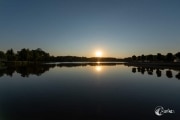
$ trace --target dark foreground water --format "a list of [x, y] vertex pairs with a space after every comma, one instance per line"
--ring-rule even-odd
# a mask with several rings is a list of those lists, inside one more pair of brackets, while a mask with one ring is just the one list
[[[97, 119], [100, 120], [141, 119], [157, 119], [180, 120], [180, 75], [179, 70], [152, 68], [130, 67], [119, 64], [104, 64], [106, 65], [96, 64], [89, 65], [81, 64], [60, 64], [58, 65], [49, 64], [45, 65], [41, 65], [13, 67], [4, 68], [0, 70], [0, 120], [41, 120], [45, 119], [54, 120], [56, 119], [61, 120], [77, 120], [83, 119], [86, 120], [93, 120]], [[173, 110], [174, 113], [165, 113], [161, 111], [162, 116], [157, 116], [154, 111], [157, 106], [162, 106], [166, 110]]]

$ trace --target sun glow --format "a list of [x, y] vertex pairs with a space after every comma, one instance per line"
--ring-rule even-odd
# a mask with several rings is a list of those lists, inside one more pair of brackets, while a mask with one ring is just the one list
[[95, 55], [96, 53], [96, 57], [102, 57], [102, 51], [98, 51], [100, 50], [96, 51]]

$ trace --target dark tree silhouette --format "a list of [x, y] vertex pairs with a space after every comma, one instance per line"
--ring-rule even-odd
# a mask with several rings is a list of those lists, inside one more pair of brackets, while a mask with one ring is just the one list
[[7, 59], [6, 58], [6, 56], [4, 52], [2, 51], [0, 51], [0, 61]]
[[27, 59], [27, 60], [34, 61], [49, 61], [50, 60], [50, 56], [49, 53], [47, 53], [41, 49], [39, 47], [38, 49], [30, 51], [26, 51], [28, 55], [27, 57], [26, 55]]
[[132, 57], [127, 57], [123, 59], [123, 62], [131, 62], [132, 61]]
[[147, 58], [143, 55], [145, 54], [141, 55], [141, 60], [144, 62], [146, 59]]
[[172, 53], [167, 53], [166, 58], [167, 61], [169, 62], [173, 62], [174, 61], [174, 57]]
[[162, 57], [161, 53], [157, 53], [157, 59], [158, 61], [162, 61], [163, 59], [163, 55]]
[[153, 61], [153, 55], [147, 55], [147, 61]]
[[16, 60], [16, 56], [13, 50], [14, 49], [9, 49], [11, 50], [7, 50], [6, 55], [8, 61], [15, 61]]
[[176, 58], [180, 59], [180, 52], [179, 52], [175, 54]]
[[138, 56], [137, 59], [139, 61], [141, 61], [141, 56]]
[[133, 62], [134, 60], [135, 62], [137, 58], [134, 54], [132, 57]]
[[179, 59], [176, 61], [179, 61], [180, 57], [180, 52], [179, 52], [174, 55], [171, 53], [165, 54], [167, 55], [162, 55], [161, 53], [157, 53], [157, 55], [151, 55], [153, 54], [145, 55], [137, 56], [133, 55], [131, 58], [131, 60], [128, 59], [130, 58], [124, 58], [124, 61], [128, 62], [135, 61], [140, 61], [145, 62], [143, 61], [151, 62], [155, 61], [156, 62], [160, 61], [163, 62], [173, 62], [175, 58]]
[[24, 49], [26, 48], [22, 49], [21, 51], [18, 51], [17, 56], [18, 56], [18, 60], [23, 61], [28, 61], [33, 58], [32, 57], [30, 50], [29, 52], [29, 49]]

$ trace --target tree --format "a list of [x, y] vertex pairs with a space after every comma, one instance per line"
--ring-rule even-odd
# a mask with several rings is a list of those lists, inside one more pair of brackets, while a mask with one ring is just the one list
[[134, 55], [132, 57], [133, 62], [134, 61], [138, 58]]
[[149, 61], [153, 61], [153, 55], [149, 54], [151, 55], [147, 55], [147, 60]]
[[171, 53], [167, 53], [166, 58], [167, 61], [169, 62], [173, 62], [174, 58], [173, 54]]
[[179, 52], [174, 55], [179, 59], [180, 59], [180, 52]]
[[144, 62], [146, 58], [144, 55], [145, 54], [141, 55], [141, 60]]
[[141, 56], [138, 56], [137, 59], [139, 62], [141, 60]]
[[9, 49], [11, 50], [7, 50], [6, 54], [8, 62], [9, 61], [15, 61], [16, 60], [16, 56], [13, 50], [14, 49]]
[[157, 53], [157, 59], [158, 61], [162, 61], [163, 59], [163, 55], [162, 57], [161, 53]]
[[47, 53], [41, 49], [39, 48], [35, 50], [32, 50], [31, 52], [33, 60], [34, 61], [47, 61], [51, 58], [50, 57], [49, 53]]
[[31, 60], [32, 56], [30, 51], [28, 50], [30, 49], [27, 49], [23, 48], [23, 50], [22, 48], [20, 52], [19, 50], [17, 56], [18, 54], [18, 60], [23, 61], [27, 61]]
[[2, 51], [0, 51], [0, 61], [3, 60], [7, 59], [6, 58], [6, 56], [4, 52]]

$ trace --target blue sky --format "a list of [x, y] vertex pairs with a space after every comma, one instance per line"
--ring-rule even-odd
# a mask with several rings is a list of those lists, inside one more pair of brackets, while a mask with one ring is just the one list
[[134, 55], [163, 53], [164, 54], [170, 52], [175, 53], [179, 51], [180, 39], [180, 0], [0, 0], [0, 49], [5, 51], [10, 48], [12, 48], [16, 51], [22, 48], [27, 48], [32, 49], [41, 48], [55, 56], [60, 55], [68, 55], [85, 56], [89, 57], [94, 56], [94, 52], [99, 49], [103, 51], [103, 56], [108, 56], [121, 58]]

